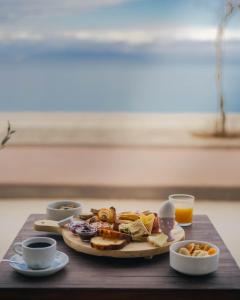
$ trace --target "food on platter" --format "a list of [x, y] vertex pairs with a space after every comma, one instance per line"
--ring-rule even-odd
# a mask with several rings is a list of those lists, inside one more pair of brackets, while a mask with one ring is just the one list
[[86, 221], [71, 221], [68, 226], [70, 231], [75, 235], [78, 235], [76, 231], [77, 229], [83, 226], [84, 226], [85, 222]]
[[89, 222], [87, 223], [93, 223], [101, 221], [100, 220], [98, 216], [96, 215], [93, 216], [85, 221]]
[[152, 233], [153, 223], [154, 225], [155, 215], [153, 213], [146, 215], [142, 213], [140, 216], [140, 219], [148, 231], [150, 235]]
[[148, 236], [149, 236], [149, 232], [146, 228], [143, 223], [140, 219], [128, 224], [122, 224], [118, 227], [120, 231], [131, 235], [133, 241], [140, 241], [138, 242], [146, 241]]
[[79, 221], [73, 220], [75, 221], [71, 221], [68, 226], [69, 230], [75, 235], [79, 235], [81, 238], [81, 232], [83, 233], [82, 235], [85, 235], [85, 232], [93, 232], [97, 233], [98, 230], [103, 229], [111, 229], [110, 224], [105, 222], [100, 221], [93, 223], [92, 224], [86, 221], [81, 220]]
[[129, 223], [124, 223], [120, 224], [118, 228], [120, 232], [125, 233], [131, 235], [130, 228], [130, 224], [133, 222]]
[[117, 250], [121, 249], [127, 245], [128, 243], [129, 242], [125, 239], [114, 239], [104, 238], [100, 236], [96, 236], [98, 237], [93, 237], [90, 242], [92, 248], [94, 248], [100, 250]]
[[119, 214], [118, 219], [119, 217], [119, 222], [120, 224], [124, 223], [128, 224], [139, 219], [141, 220], [146, 228], [149, 232], [150, 233], [158, 233], [160, 228], [159, 227], [159, 219], [157, 214], [149, 211], [145, 211], [141, 213], [133, 212], [123, 212]]
[[139, 219], [139, 215], [138, 213], [129, 211], [130, 212], [124, 212], [120, 213], [119, 218], [119, 220], [125, 220], [134, 221], [138, 219]]
[[173, 239], [171, 232], [175, 225], [175, 208], [173, 204], [168, 200], [169, 201], [165, 201], [159, 211], [160, 225], [160, 230], [165, 234], [168, 236], [168, 241], [172, 241]]
[[106, 222], [108, 222], [112, 224], [116, 221], [116, 211], [114, 207], [109, 207], [111, 208], [102, 208], [99, 210], [97, 215], [100, 220]]
[[[173, 243], [165, 242], [164, 237], [161, 233], [159, 225], [159, 215], [154, 211], [150, 210], [125, 209], [123, 213], [110, 206], [102, 206], [91, 209], [91, 211], [87, 210], [84, 211], [80, 210], [76, 214], [64, 219], [59, 222], [51, 220], [39, 220], [34, 223], [34, 229], [38, 231], [54, 232], [62, 235], [64, 242], [75, 251], [91, 255], [111, 257], [122, 258], [144, 257], [148, 258], [168, 252], [170, 247]], [[172, 233], [174, 238], [174, 243], [184, 239], [185, 235], [184, 231], [181, 227], [176, 225]], [[176, 255], [180, 256], [175, 250]], [[180, 246], [176, 248], [178, 250]]]
[[90, 210], [92, 214], [93, 213], [95, 215], [97, 215], [99, 211], [99, 209], [90, 208], [92, 209]]
[[92, 226], [96, 228], [97, 230], [102, 229], [112, 229], [112, 225], [106, 222], [98, 221], [96, 222], [90, 223], [91, 225]]
[[99, 229], [98, 232], [98, 234], [104, 238], [115, 239], [120, 239], [118, 240], [126, 239], [127, 241], [131, 241], [131, 236], [128, 234], [113, 230], [107, 229]]
[[142, 214], [147, 215], [151, 214], [153, 212], [149, 210], [146, 210], [142, 212]]
[[100, 220], [97, 215], [94, 215], [85, 221], [89, 222], [87, 223], [93, 223], [101, 221]]
[[[160, 221], [158, 214], [149, 210], [141, 212], [135, 211], [127, 211], [117, 214], [114, 207], [107, 208], [93, 209], [88, 213], [81, 213], [79, 216], [80, 221], [74, 221], [69, 225], [69, 229], [74, 235], [78, 235], [84, 241], [90, 242], [91, 247], [101, 250], [108, 250], [121, 249], [131, 242], [148, 242], [157, 248], [166, 246], [169, 239], [170, 233], [175, 224], [172, 207], [165, 203], [160, 211]], [[169, 222], [172, 220], [173, 218], [173, 222]]]
[[152, 234], [157, 233], [161, 232], [160, 231], [160, 227], [158, 215], [157, 213], [154, 213], [155, 217], [153, 224], [152, 230], [151, 232]]
[[87, 220], [94, 216], [94, 214], [92, 213], [81, 213], [79, 216], [80, 219], [83, 220]]
[[166, 245], [168, 238], [168, 236], [163, 233], [159, 233], [161, 234], [153, 235], [148, 237], [148, 242], [157, 247], [164, 247], [162, 246]]
[[188, 256], [197, 257], [202, 257], [214, 255], [217, 253], [217, 249], [213, 247], [211, 247], [207, 244], [202, 244], [204, 243], [199, 244], [195, 243], [191, 243], [186, 245], [185, 246], [180, 248], [177, 252], [180, 254]]
[[97, 231], [98, 231], [96, 228], [89, 224], [85, 222], [84, 225], [83, 225], [79, 227], [75, 230], [76, 232], [80, 237], [82, 241], [86, 241], [87, 242], [91, 240], [91, 238], [92, 238], [97, 235]]

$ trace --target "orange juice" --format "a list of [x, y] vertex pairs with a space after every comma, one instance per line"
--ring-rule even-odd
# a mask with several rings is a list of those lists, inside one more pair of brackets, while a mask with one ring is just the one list
[[175, 211], [176, 221], [181, 224], [191, 224], [192, 222], [193, 210], [192, 206], [191, 208], [183, 208], [185, 207], [177, 208], [177, 206]]

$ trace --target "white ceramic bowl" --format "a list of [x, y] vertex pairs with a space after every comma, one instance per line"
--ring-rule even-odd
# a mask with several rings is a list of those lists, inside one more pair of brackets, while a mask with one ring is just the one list
[[[213, 272], [217, 270], [218, 268], [219, 257], [220, 253], [219, 248], [215, 245], [208, 242], [195, 240], [187, 240], [183, 241], [177, 242], [170, 246], [170, 266], [177, 271], [188, 275], [205, 275]], [[190, 243], [204, 244], [208, 244], [211, 247], [215, 248], [217, 250], [216, 254], [209, 256], [202, 257], [198, 257], [186, 256], [178, 253], [177, 251], [182, 247]]]
[[[57, 201], [49, 203], [47, 207], [47, 219], [52, 220], [56, 220], [58, 221], [67, 218], [67, 217], [79, 215], [82, 211], [82, 207], [81, 203], [75, 201], [67, 200], [59, 200], [61, 201]], [[67, 210], [59, 209], [62, 206], [66, 206], [67, 205], [74, 205], [74, 208], [66, 209]]]

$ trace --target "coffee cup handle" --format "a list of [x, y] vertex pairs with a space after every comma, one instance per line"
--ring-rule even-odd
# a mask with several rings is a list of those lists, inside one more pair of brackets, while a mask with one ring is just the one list
[[21, 242], [18, 242], [14, 244], [13, 248], [14, 252], [22, 256], [23, 255], [22, 244]]

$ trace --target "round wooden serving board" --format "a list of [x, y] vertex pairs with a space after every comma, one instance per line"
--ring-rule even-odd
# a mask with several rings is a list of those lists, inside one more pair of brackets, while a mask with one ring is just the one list
[[74, 235], [69, 231], [67, 227], [60, 227], [56, 221], [48, 220], [39, 220], [34, 223], [34, 229], [38, 231], [42, 231], [62, 234], [65, 243], [71, 248], [79, 252], [96, 256], [105, 256], [119, 258], [128, 258], [147, 257], [151, 257], [165, 253], [169, 251], [169, 246], [173, 243], [185, 239], [185, 232], [180, 226], [176, 225], [172, 232], [173, 238], [174, 236], [174, 241], [168, 243], [163, 247], [156, 247], [152, 245], [148, 242], [132, 242], [123, 248], [119, 250], [98, 250], [91, 247], [89, 243], [81, 241], [80, 237]]

